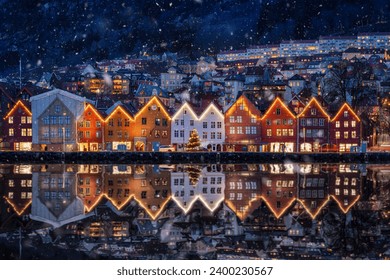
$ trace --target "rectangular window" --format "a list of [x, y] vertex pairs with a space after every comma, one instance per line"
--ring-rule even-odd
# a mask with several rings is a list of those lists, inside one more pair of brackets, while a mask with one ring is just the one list
[[30, 124], [32, 123], [32, 118], [33, 117], [29, 116], [27, 118], [27, 123]]
[[32, 136], [32, 130], [33, 129], [29, 128], [27, 130], [27, 136]]
[[86, 128], [90, 128], [91, 126], [91, 122], [89, 121], [85, 121], [85, 126]]
[[230, 127], [229, 131], [230, 133], [231, 134], [235, 134], [235, 127]]
[[243, 130], [242, 127], [237, 127], [237, 134], [243, 134]]
[[335, 133], [335, 137], [336, 139], [340, 139], [340, 131], [336, 131]]
[[300, 120], [301, 126], [306, 126], [306, 119], [302, 119]]
[[344, 111], [344, 117], [348, 117], [348, 111]]
[[281, 129], [277, 129], [276, 131], [276, 135], [279, 136], [283, 135], [282, 134]]
[[351, 121], [351, 127], [356, 127], [356, 121]]
[[281, 114], [281, 110], [282, 109], [278, 108], [276, 110], [276, 115], [280, 115]]
[[316, 109], [315, 108], [311, 108], [311, 115], [316, 115], [317, 113]]
[[114, 125], [114, 119], [109, 119], [108, 126], [113, 127]]
[[336, 121], [335, 126], [337, 128], [341, 127], [340, 126], [340, 121]]
[[221, 132], [217, 132], [217, 139], [222, 139], [222, 133]]
[[257, 121], [255, 116], [251, 116], [251, 123], [256, 123]]
[[313, 124], [312, 120], [313, 119], [309, 118], [307, 120], [307, 126], [312, 126]]
[[174, 136], [175, 138], [179, 137], [179, 131], [178, 130], [174, 130]]
[[113, 136], [113, 131], [112, 130], [108, 130], [108, 136]]
[[207, 122], [203, 122], [203, 128], [207, 129]]
[[237, 123], [242, 123], [242, 116], [237, 116]]
[[160, 126], [161, 122], [161, 119], [159, 118], [155, 118], [155, 124], [156, 126]]
[[129, 119], [125, 119], [124, 121], [124, 125], [125, 127], [129, 127], [130, 125], [130, 120]]
[[215, 132], [211, 132], [211, 139], [215, 139]]
[[211, 122], [211, 128], [215, 128], [215, 122]]
[[203, 132], [202, 137], [202, 139], [207, 139], [207, 132]]
[[317, 118], [313, 118], [313, 126], [318, 126], [318, 119]]
[[87, 131], [85, 132], [86, 138], [90, 138], [90, 131]]
[[350, 132], [346, 131], [344, 133], [344, 139], [348, 139], [349, 135], [349, 133]]
[[177, 118], [175, 121], [175, 125], [179, 126], [177, 125], [179, 125], [179, 120]]
[[96, 131], [96, 138], [101, 138], [101, 132], [100, 131]]
[[27, 130], [25, 129], [21, 129], [21, 136], [27, 136]]
[[147, 118], [142, 118], [141, 123], [142, 125], [146, 125], [147, 123]]
[[24, 124], [26, 123], [26, 118], [27, 117], [23, 116], [21, 118], [21, 123]]
[[194, 126], [194, 120], [190, 120], [190, 126]]
[[95, 124], [97, 128], [100, 128], [101, 126], [101, 122], [100, 121], [96, 121], [96, 124]]
[[357, 138], [357, 136], [356, 131], [352, 131], [351, 134], [351, 138]]
[[9, 136], [14, 136], [14, 130], [15, 129], [11, 128], [9, 130]]
[[229, 122], [232, 123], [236, 122], [235, 121], [235, 120], [234, 116], [230, 116], [229, 118]]
[[145, 129], [141, 129], [141, 136], [146, 136], [147, 132], [147, 130]]
[[222, 128], [222, 122], [217, 122], [217, 128], [220, 128], [218, 129]]
[[288, 135], [290, 136], [294, 136], [294, 129], [288, 129]]
[[320, 119], [319, 120], [319, 126], [324, 126], [324, 121], [326, 120], [322, 118]]
[[349, 124], [348, 121], [344, 121], [344, 127], [347, 128], [348, 128]]
[[267, 129], [267, 136], [270, 136], [268, 137], [272, 136], [272, 130], [271, 129]]
[[249, 135], [250, 133], [251, 135], [251, 131], [249, 126], [245, 127], [245, 134]]
[[162, 125], [163, 127], [167, 127], [168, 125], [168, 120], [165, 118], [163, 118], [162, 121]]
[[269, 126], [271, 125], [271, 120], [269, 119], [266, 120], [266, 125]]
[[257, 127], [255, 126], [251, 126], [251, 134], [257, 134]]
[[184, 126], [184, 119], [180, 120], [180, 125], [183, 126]]

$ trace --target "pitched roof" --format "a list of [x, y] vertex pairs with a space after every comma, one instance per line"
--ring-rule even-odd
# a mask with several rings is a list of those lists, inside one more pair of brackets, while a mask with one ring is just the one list
[[157, 96], [161, 98], [170, 98], [170, 97], [167, 91], [157, 86], [148, 85], [140, 84], [134, 96], [137, 98], [138, 97], [148, 97]]

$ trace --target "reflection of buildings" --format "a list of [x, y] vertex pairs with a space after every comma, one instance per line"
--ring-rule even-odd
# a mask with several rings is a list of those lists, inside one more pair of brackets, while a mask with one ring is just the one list
[[32, 187], [33, 197], [31, 215], [31, 219], [51, 224], [54, 228], [59, 227], [70, 222], [79, 220], [84, 218], [84, 205], [82, 199], [77, 196], [76, 187], [76, 174], [77, 170], [75, 165], [33, 165], [32, 180]]
[[30, 205], [32, 201], [32, 165], [7, 165], [1, 167], [0, 172], [2, 174], [2, 178], [3, 182], [2, 187], [4, 191], [4, 198], [7, 203], [19, 216], [25, 214], [29, 214], [26, 211]]
[[243, 221], [256, 209], [260, 206], [262, 202], [260, 194], [261, 190], [261, 175], [258, 165], [226, 165], [224, 170], [226, 174], [225, 202], [235, 213], [240, 220]]
[[77, 194], [84, 202], [85, 208], [89, 213], [99, 200], [100, 200], [103, 195], [103, 180], [102, 175], [103, 165], [85, 165], [78, 165], [77, 178]]
[[198, 166], [194, 165], [179, 165], [171, 174], [171, 186], [173, 199], [176, 203], [185, 213], [189, 212], [196, 201], [199, 200], [210, 212], [214, 212], [218, 207], [224, 198], [225, 180], [225, 174], [222, 172], [221, 165]]

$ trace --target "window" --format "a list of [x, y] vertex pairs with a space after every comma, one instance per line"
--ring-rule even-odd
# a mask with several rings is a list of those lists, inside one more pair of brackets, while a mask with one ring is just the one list
[[29, 116], [27, 118], [27, 123], [30, 124], [32, 123], [32, 118], [33, 117]]
[[156, 118], [155, 120], [155, 124], [156, 126], [160, 126], [161, 122], [161, 119], [160, 118]]
[[113, 127], [114, 125], [114, 119], [109, 119], [108, 126]]
[[141, 120], [142, 125], [146, 125], [147, 123], [147, 118], [142, 118], [142, 122]]
[[269, 126], [271, 125], [271, 120], [267, 119], [266, 121], [266, 125]]
[[96, 121], [96, 124], [95, 124], [97, 128], [100, 128], [101, 126], [101, 122], [100, 121]]
[[130, 125], [130, 120], [129, 119], [125, 119], [124, 121], [124, 125], [125, 127], [129, 127]]
[[266, 134], [267, 132], [267, 136], [272, 136], [272, 130], [271, 129], [267, 129]]
[[336, 131], [335, 134], [336, 139], [340, 139], [340, 131]]
[[222, 128], [222, 122], [217, 122], [217, 128], [220, 128], [218, 129]]
[[11, 128], [9, 130], [9, 136], [14, 136], [14, 130], [15, 129]]
[[155, 130], [155, 134], [154, 132], [155, 136], [154, 134], [155, 138], [159, 138], [160, 136], [160, 131], [159, 130]]
[[350, 132], [346, 131], [344, 133], [344, 139], [348, 139], [349, 135], [349, 133]]
[[211, 122], [211, 128], [215, 128], [215, 122]]
[[55, 108], [55, 113], [58, 114], [61, 112], [61, 106], [60, 105], [56, 105]]
[[90, 121], [85, 121], [85, 126], [86, 128], [90, 128], [91, 126], [91, 125]]
[[229, 122], [232, 123], [236, 122], [235, 121], [234, 116], [230, 116], [229, 118]]
[[336, 121], [335, 126], [337, 128], [341, 127], [340, 126], [340, 121]]
[[349, 113], [348, 115], [348, 111], [344, 111], [344, 117], [348, 117]]
[[251, 134], [257, 134], [257, 127], [255, 126], [251, 126]]
[[27, 136], [32, 136], [32, 130], [33, 129], [29, 128], [27, 130]]
[[207, 129], [207, 122], [203, 122], [203, 128]]
[[194, 120], [190, 120], [190, 126], [194, 126]]
[[96, 138], [101, 138], [101, 132], [100, 131], [96, 131]]
[[251, 134], [250, 127], [248, 126], [246, 127], [245, 128], [245, 134], [248, 134], [246, 135]]
[[207, 139], [207, 132], [203, 132], [202, 137], [202, 139]]
[[111, 137], [113, 136], [113, 131], [112, 130], [108, 130], [108, 136]]
[[276, 131], [276, 135], [279, 136], [283, 135], [282, 134], [281, 129], [277, 129]]
[[294, 136], [294, 129], [288, 129], [288, 135], [290, 136]]
[[244, 104], [242, 102], [239, 106], [240, 111], [241, 110], [244, 110]]
[[215, 132], [211, 132], [211, 139], [215, 139]]
[[237, 127], [237, 134], [243, 134], [243, 130], [241, 126], [239, 127]]
[[141, 129], [141, 136], [146, 136], [147, 132], [147, 130], [145, 129]]
[[352, 131], [351, 134], [351, 138], [357, 138], [357, 136], [356, 131]]
[[316, 108], [311, 108], [311, 115], [316, 115], [317, 113], [317, 112]]
[[351, 121], [351, 127], [356, 127], [356, 121]]
[[326, 121], [322, 118], [320, 119], [319, 120], [319, 126], [324, 126], [324, 121]]
[[21, 136], [26, 136], [27, 134], [27, 130], [25, 129], [21, 129]]
[[251, 123], [256, 123], [257, 121], [255, 116], [251, 116]]
[[[184, 130], [180, 130], [180, 138], [184, 138]], [[191, 133], [191, 132], [190, 131], [190, 133]]]
[[174, 137], [177, 138], [179, 137], [179, 131], [178, 130], [174, 130]]
[[276, 120], [276, 125], [281, 125], [281, 120], [279, 119]]
[[307, 126], [312, 126], [313, 124], [312, 120], [313, 119], [309, 118], [307, 120]]
[[235, 127], [230, 127], [229, 131], [230, 133], [231, 134], [235, 134]]
[[281, 114], [281, 110], [282, 109], [278, 108], [276, 110], [276, 115], [280, 115]]
[[23, 116], [21, 118], [21, 123], [24, 124], [26, 123], [26, 118], [27, 117]]
[[302, 119], [300, 120], [301, 126], [306, 126], [306, 119]]
[[168, 120], [165, 118], [163, 118], [162, 121], [162, 126], [167, 127], [168, 125]]
[[175, 125], [179, 126], [177, 125], [179, 125], [179, 120], [177, 118], [175, 121]]
[[242, 116], [237, 116], [237, 123], [242, 123]]
[[222, 133], [221, 132], [217, 132], [217, 139], [222, 139]]
[[348, 123], [349, 125], [348, 121], [344, 121], [344, 127], [347, 128], [348, 128]]
[[86, 131], [85, 133], [86, 137], [85, 135], [86, 138], [90, 138], [90, 131]]

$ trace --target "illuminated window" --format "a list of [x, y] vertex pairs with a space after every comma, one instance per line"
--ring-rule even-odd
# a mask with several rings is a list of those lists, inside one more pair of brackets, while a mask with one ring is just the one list
[[317, 112], [316, 108], [311, 108], [311, 115], [316, 115], [317, 113]]
[[340, 195], [340, 190], [341, 189], [337, 188], [335, 190], [335, 195]]
[[344, 189], [343, 192], [344, 195], [348, 195], [349, 193], [348, 189]]
[[324, 126], [325, 119], [321, 118], [320, 120], [319, 118], [319, 126]]
[[356, 127], [356, 121], [351, 121], [351, 127]]
[[236, 122], [235, 121], [234, 116], [230, 116], [229, 118], [229, 122], [232, 123]]
[[9, 130], [9, 136], [14, 136], [14, 130], [15, 129], [11, 128]]
[[348, 139], [349, 135], [349, 133], [350, 132], [346, 131], [344, 133], [344, 139]]
[[241, 110], [244, 110], [244, 104], [242, 102], [239, 106], [240, 111]]
[[340, 121], [336, 121], [335, 126], [337, 128], [341, 127], [340, 126]]
[[242, 116], [237, 116], [237, 123], [242, 123]]
[[340, 177], [336, 177], [335, 184], [335, 185], [339, 186], [337, 185], [340, 185], [340, 181], [341, 181]]
[[256, 123], [256, 117], [255, 116], [251, 116], [251, 123]]
[[271, 129], [267, 129], [266, 133], [267, 131], [267, 136], [272, 136], [272, 130]]
[[251, 134], [257, 134], [257, 127], [255, 126], [251, 126]]
[[351, 133], [351, 137], [354, 138], [358, 137], [357, 136], [356, 131], [352, 131]]
[[26, 118], [27, 117], [23, 116], [21, 118], [21, 123], [24, 124], [26, 123]]
[[29, 116], [27, 118], [27, 123], [30, 124], [32, 123], [32, 118], [33, 117]]
[[141, 129], [141, 136], [146, 136], [147, 132], [146, 134], [146, 129]]
[[344, 111], [344, 117], [348, 117], [348, 111]]
[[351, 180], [351, 184], [352, 186], [356, 186], [357, 180], [356, 178], [352, 178]]
[[290, 136], [294, 136], [294, 129], [288, 129], [288, 135]]
[[15, 186], [14, 182], [15, 181], [11, 179], [7, 182], [9, 183], [9, 187], [14, 187]]
[[237, 134], [243, 134], [243, 130], [241, 126], [239, 127], [237, 127]]
[[282, 135], [284, 136], [288, 136], [288, 130], [286, 129], [282, 129]]
[[348, 121], [344, 121], [344, 127], [347, 128], [348, 128]]
[[161, 122], [161, 119], [159, 118], [155, 118], [155, 124], [156, 126], [160, 126]]
[[276, 131], [276, 135], [279, 136], [283, 135], [282, 134], [281, 129], [277, 129]]
[[340, 131], [336, 131], [335, 134], [336, 139], [340, 139]]
[[351, 194], [352, 196], [356, 196], [356, 190], [355, 189], [351, 189]]

